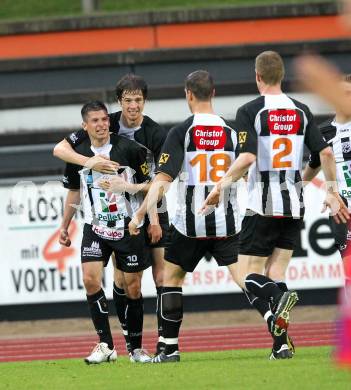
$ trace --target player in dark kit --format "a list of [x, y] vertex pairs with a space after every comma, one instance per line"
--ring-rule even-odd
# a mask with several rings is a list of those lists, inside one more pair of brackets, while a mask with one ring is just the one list
[[109, 324], [107, 299], [101, 286], [103, 269], [107, 264], [111, 254], [115, 253], [116, 265], [123, 274], [127, 295], [126, 319], [131, 347], [131, 361], [144, 363], [150, 360], [149, 356], [142, 350], [143, 304], [141, 293], [141, 283], [142, 271], [150, 266], [148, 255], [145, 251], [145, 243], [144, 236], [137, 238], [130, 236], [126, 228], [135, 210], [140, 204], [143, 198], [139, 191], [146, 191], [149, 178], [146, 166], [146, 151], [136, 143], [114, 134], [109, 134], [109, 118], [105, 105], [99, 101], [85, 104], [82, 109], [83, 127], [88, 135], [77, 147], [77, 151], [88, 158], [98, 154], [103, 154], [119, 164], [119, 168], [115, 174], [124, 185], [128, 192], [112, 193], [104, 190], [100, 183], [109, 180], [97, 171], [77, 165], [68, 163], [65, 171], [64, 186], [69, 189], [65, 205], [64, 215], [60, 233], [60, 244], [70, 246], [68, 231], [69, 224], [76, 210], [73, 206], [80, 204], [80, 191], [81, 189], [85, 222], [81, 250], [81, 256], [84, 286], [85, 286], [92, 319], [100, 341], [89, 356], [84, 360], [89, 364], [115, 360], [117, 356], [113, 343]]
[[300, 231], [304, 211], [301, 173], [304, 143], [312, 151], [319, 154], [322, 166], [329, 184], [325, 205], [330, 207], [335, 200], [342, 213], [348, 214], [335, 186], [335, 162], [331, 150], [314, 123], [312, 115], [307, 106], [285, 95], [281, 89], [281, 82], [284, 76], [284, 65], [279, 53], [268, 51], [257, 56], [255, 61], [256, 83], [261, 96], [239, 108], [236, 118], [236, 128], [239, 133], [240, 155], [221, 181], [214, 188], [204, 204], [203, 211], [209, 205], [217, 204], [223, 188], [240, 178], [248, 172], [248, 202], [246, 215], [243, 221], [240, 242], [238, 271], [240, 283], [250, 302], [266, 320], [274, 341], [270, 359], [292, 358], [294, 349], [290, 347], [287, 332], [290, 311], [298, 300], [296, 292], [289, 291], [285, 282], [285, 273], [293, 252], [294, 246]]
[[228, 188], [225, 195], [226, 202], [219, 205], [215, 212], [207, 216], [199, 215], [197, 211], [215, 183], [220, 180], [234, 160], [237, 143], [236, 133], [224, 120], [213, 112], [212, 99], [214, 92], [213, 79], [207, 71], [199, 70], [188, 75], [185, 81], [186, 100], [193, 115], [181, 124], [171, 129], [163, 146], [157, 169], [157, 174], [153, 180], [149, 192], [142, 205], [129, 225], [130, 234], [135, 235], [140, 234], [139, 224], [148, 209], [153, 211], [159, 197], [174, 179], [178, 178], [177, 195], [177, 209], [171, 230], [169, 247], [166, 248], [165, 259], [164, 285], [161, 297], [161, 311], [166, 349], [152, 359], [152, 363], [178, 362], [180, 358], [178, 343], [178, 337], [183, 315], [182, 285], [187, 272], [193, 272], [198, 263], [206, 253], [210, 253], [221, 267], [226, 265], [234, 278], [237, 258], [238, 236], [240, 224], [235, 186]]
[[[167, 135], [166, 131], [149, 117], [143, 114], [144, 107], [148, 91], [146, 82], [139, 76], [127, 73], [116, 85], [116, 99], [123, 110], [109, 115], [110, 119], [110, 131], [132, 140], [146, 148], [147, 152], [147, 161], [152, 173], [159, 157], [161, 148]], [[158, 214], [159, 224], [150, 224], [146, 221], [147, 232], [147, 241], [152, 253], [152, 271], [157, 293], [158, 342], [156, 350], [157, 354], [164, 348], [159, 303], [163, 277], [163, 270], [164, 248], [167, 244], [168, 232], [169, 227], [168, 216], [165, 205], [165, 200], [163, 200], [164, 212]], [[89, 166], [94, 165], [94, 169], [106, 173], [116, 171], [116, 165], [111, 161], [97, 157], [90, 159], [77, 153], [77, 147], [86, 137], [86, 133], [82, 130], [71, 135], [55, 146], [54, 155], [68, 162]], [[120, 273], [116, 270], [113, 296], [116, 308], [128, 347], [128, 330], [124, 321], [125, 305], [125, 292], [123, 287], [124, 283]], [[161, 237], [158, 241], [154, 239], [151, 243], [150, 236]]]

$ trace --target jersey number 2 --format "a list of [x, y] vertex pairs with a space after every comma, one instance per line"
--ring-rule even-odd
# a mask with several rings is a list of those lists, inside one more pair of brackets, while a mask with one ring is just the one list
[[[292, 166], [292, 162], [288, 160], [283, 160], [284, 158], [288, 156], [292, 153], [293, 145], [290, 139], [286, 138], [277, 138], [273, 143], [273, 149], [275, 150], [281, 150], [273, 156], [273, 168], [291, 168]], [[280, 148], [282, 145], [283, 147], [282, 151]]]

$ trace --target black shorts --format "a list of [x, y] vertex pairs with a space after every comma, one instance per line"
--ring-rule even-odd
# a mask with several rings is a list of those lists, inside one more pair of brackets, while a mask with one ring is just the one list
[[122, 239], [114, 241], [101, 238], [92, 231], [92, 226], [86, 223], [84, 226], [81, 248], [81, 262], [103, 261], [105, 266], [106, 266], [112, 253], [114, 253], [116, 258], [116, 268], [127, 273], [132, 273], [142, 271], [148, 268], [151, 264], [149, 250], [145, 250], [145, 244], [144, 229], [140, 229], [140, 234], [136, 236], [130, 236], [127, 230], [125, 231], [125, 235]]
[[233, 236], [222, 238], [205, 238], [207, 239], [188, 237], [183, 235], [171, 224], [170, 231], [170, 244], [165, 250], [165, 259], [170, 262], [180, 266], [185, 272], [193, 272], [200, 260], [208, 253], [212, 255], [220, 266], [227, 266], [236, 262], [237, 263], [239, 234]]
[[293, 250], [299, 236], [302, 227], [303, 219], [296, 219], [288, 217], [279, 218], [263, 216], [257, 214], [245, 216], [242, 223], [242, 227], [240, 235], [240, 239], [239, 254], [264, 257], [270, 256], [275, 248]]
[[150, 223], [150, 222], [147, 215], [145, 218], [145, 224], [144, 222], [145, 230], [145, 235], [146, 245], [151, 248], [164, 248], [169, 245], [169, 223], [168, 212], [158, 213], [159, 223], [162, 230], [162, 236], [160, 240], [156, 243], [152, 244], [149, 237], [147, 233], [147, 229]]

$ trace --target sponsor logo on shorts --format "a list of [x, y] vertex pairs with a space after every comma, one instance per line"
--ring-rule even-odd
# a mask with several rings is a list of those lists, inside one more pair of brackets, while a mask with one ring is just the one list
[[124, 230], [120, 230], [110, 229], [108, 228], [95, 225], [92, 226], [92, 231], [100, 237], [104, 239], [117, 241], [118, 240], [122, 239], [124, 236]]
[[137, 255], [129, 255], [131, 256], [127, 256], [127, 261], [128, 259], [127, 265], [132, 267], [137, 266], [139, 265], [138, 260], [138, 259]]
[[95, 241], [93, 241], [90, 247], [83, 247], [82, 256], [97, 257], [102, 257], [102, 250], [101, 250], [99, 242]]

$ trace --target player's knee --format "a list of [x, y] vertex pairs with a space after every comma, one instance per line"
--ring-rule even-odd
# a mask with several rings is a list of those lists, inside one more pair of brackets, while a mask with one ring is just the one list
[[162, 269], [158, 269], [153, 272], [153, 276], [154, 282], [156, 287], [159, 287], [163, 285], [163, 271]]
[[161, 295], [161, 315], [163, 319], [174, 322], [178, 322], [182, 321], [183, 315], [183, 297], [181, 292], [168, 292]]
[[123, 272], [117, 269], [115, 269], [114, 272], [114, 280], [115, 284], [121, 288], [125, 288], [124, 287], [125, 282]]
[[88, 273], [83, 275], [83, 283], [88, 294], [89, 294], [93, 291], [94, 292], [98, 291], [101, 287], [101, 283], [100, 279], [96, 277], [96, 275]]
[[128, 280], [126, 280], [126, 287], [125, 285], [126, 290], [126, 294], [128, 298], [133, 299], [138, 299], [141, 295], [141, 286], [140, 279], [136, 277]]

